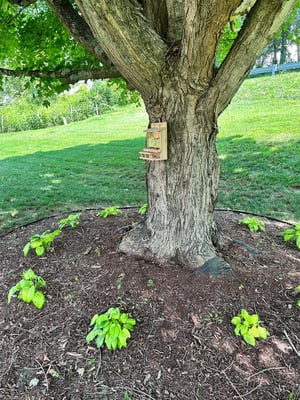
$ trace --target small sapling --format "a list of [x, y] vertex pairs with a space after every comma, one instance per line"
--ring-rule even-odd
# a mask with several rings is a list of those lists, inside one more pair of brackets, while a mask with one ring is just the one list
[[43, 278], [35, 274], [31, 268], [22, 273], [22, 279], [14, 286], [9, 290], [8, 297], [8, 304], [10, 304], [12, 297], [15, 293], [19, 292], [18, 298], [26, 303], [33, 303], [35, 307], [39, 309], [43, 308], [45, 301], [45, 296], [43, 292], [38, 289], [46, 287], [46, 283]]
[[259, 220], [255, 217], [247, 217], [239, 221], [239, 224], [246, 224], [251, 232], [255, 232], [260, 231], [265, 232], [265, 226], [264, 222]]
[[104, 218], [106, 218], [110, 216], [115, 216], [120, 214], [121, 212], [121, 211], [118, 207], [114, 206], [113, 206], [105, 208], [103, 211], [102, 211], [96, 214], [96, 216]]
[[266, 340], [269, 335], [268, 331], [264, 328], [260, 326], [259, 318], [257, 314], [250, 315], [245, 309], [242, 309], [240, 314], [232, 318], [231, 322], [235, 327], [234, 331], [236, 336], [242, 336], [246, 343], [250, 344], [251, 346], [255, 346], [256, 342], [255, 338], [256, 339], [260, 338]]
[[82, 213], [78, 213], [76, 214], [72, 214], [67, 217], [67, 218], [60, 220], [58, 226], [60, 230], [61, 230], [67, 226], [69, 226], [72, 228], [74, 228], [78, 226], [79, 225], [79, 221], [81, 214]]
[[58, 229], [52, 232], [48, 230], [44, 232], [40, 235], [38, 234], [31, 236], [29, 242], [24, 246], [23, 251], [24, 256], [27, 256], [30, 250], [30, 249], [34, 249], [36, 253], [37, 256], [42, 256], [45, 252], [49, 250], [55, 238], [56, 237], [61, 234], [62, 231]]
[[286, 229], [286, 230], [282, 232], [283, 236], [285, 242], [290, 241], [295, 241], [297, 247], [300, 251], [300, 224], [295, 224], [293, 228]]
[[97, 347], [101, 347], [104, 343], [109, 350], [113, 350], [120, 349], [127, 346], [127, 341], [131, 336], [130, 332], [133, 331], [136, 321], [135, 319], [129, 317], [127, 313], [122, 313], [118, 307], [116, 308], [110, 308], [106, 313], [99, 315], [95, 314], [91, 320], [90, 324], [93, 328], [86, 337], [86, 341], [89, 343], [94, 340], [95, 340]]

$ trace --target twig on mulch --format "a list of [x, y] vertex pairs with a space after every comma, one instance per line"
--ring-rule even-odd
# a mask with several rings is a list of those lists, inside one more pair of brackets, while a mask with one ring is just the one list
[[287, 333], [285, 329], [284, 332], [284, 333], [290, 345], [295, 352], [298, 357], [300, 357], [300, 351], [297, 351], [297, 350], [294, 345]]

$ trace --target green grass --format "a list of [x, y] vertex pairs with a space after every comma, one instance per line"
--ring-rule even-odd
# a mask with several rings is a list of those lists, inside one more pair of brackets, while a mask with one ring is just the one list
[[[138, 153], [144, 146], [144, 130], [147, 126], [147, 117], [143, 109], [132, 106], [127, 106], [88, 120], [63, 126], [40, 130], [0, 135], [0, 231], [50, 214], [66, 212], [87, 207], [141, 205], [146, 201], [144, 162], [138, 159]], [[232, 103], [219, 120], [218, 150], [222, 163], [222, 171], [218, 207], [237, 209], [296, 221], [300, 219], [300, 73], [291, 73], [272, 77], [249, 79], [245, 82]]]

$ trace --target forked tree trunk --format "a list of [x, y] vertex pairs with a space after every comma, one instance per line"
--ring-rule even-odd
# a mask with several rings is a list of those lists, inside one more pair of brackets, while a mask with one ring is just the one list
[[216, 255], [216, 232], [213, 217], [213, 212], [216, 201], [219, 176], [219, 162], [216, 149], [216, 138], [217, 128], [214, 104], [205, 97], [200, 98], [195, 95], [186, 95], [164, 90], [164, 98], [159, 102], [160, 106], [146, 105], [151, 122], [168, 121], [168, 161], [146, 161], [147, 169], [148, 209], [145, 223], [137, 227], [124, 237], [120, 247], [120, 251], [142, 255], [153, 255], [160, 260], [174, 260], [197, 268]]

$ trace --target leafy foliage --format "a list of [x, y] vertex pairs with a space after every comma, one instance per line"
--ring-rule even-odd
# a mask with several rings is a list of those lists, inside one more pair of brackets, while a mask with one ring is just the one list
[[294, 228], [287, 229], [284, 231], [283, 232], [284, 241], [295, 241], [297, 247], [300, 251], [300, 224], [296, 224], [295, 223]]
[[234, 331], [236, 336], [242, 336], [246, 343], [250, 344], [251, 346], [255, 346], [256, 342], [256, 338], [266, 339], [269, 334], [266, 328], [261, 327], [258, 315], [254, 314], [250, 315], [245, 309], [242, 309], [240, 314], [231, 319], [231, 323], [236, 326]]
[[145, 203], [139, 208], [138, 212], [141, 216], [145, 215], [147, 211], [147, 207], [148, 207], [147, 203]]
[[70, 215], [66, 218], [59, 221], [59, 225], [58, 225], [60, 230], [62, 230], [64, 227], [69, 226], [72, 228], [74, 228], [78, 226], [79, 225], [79, 221], [81, 214], [82, 213], [78, 213], [76, 214], [72, 214]]
[[121, 212], [121, 211], [118, 207], [114, 206], [113, 206], [105, 208], [103, 211], [102, 211], [96, 214], [98, 216], [103, 217], [101, 218], [106, 218], [110, 216], [116, 216], [120, 214]]
[[259, 231], [259, 230], [264, 232], [265, 230], [265, 225], [263, 221], [259, 221], [256, 217], [246, 217], [238, 222], [241, 224], [243, 224], [247, 225], [251, 232], [255, 232]]
[[43, 292], [37, 289], [46, 287], [46, 283], [43, 278], [35, 274], [31, 268], [22, 273], [22, 279], [14, 286], [9, 290], [8, 297], [8, 304], [10, 304], [12, 297], [15, 293], [19, 292], [18, 298], [26, 303], [33, 303], [35, 307], [39, 309], [43, 308], [45, 301], [45, 297]]
[[30, 241], [24, 246], [23, 251], [24, 256], [27, 256], [30, 250], [30, 249], [34, 249], [36, 253], [37, 256], [43, 256], [46, 250], [47, 252], [50, 248], [54, 239], [63, 232], [59, 229], [52, 231], [52, 232], [48, 230], [44, 232], [40, 235], [38, 234], [31, 236]]
[[97, 347], [101, 347], [104, 343], [109, 350], [113, 350], [120, 349], [127, 346], [127, 341], [131, 336], [130, 332], [133, 331], [136, 321], [135, 319], [129, 317], [127, 313], [122, 313], [118, 307], [116, 308], [110, 308], [106, 313], [99, 315], [95, 314], [91, 320], [90, 326], [94, 326], [87, 336], [85, 340], [89, 343], [95, 339]]

